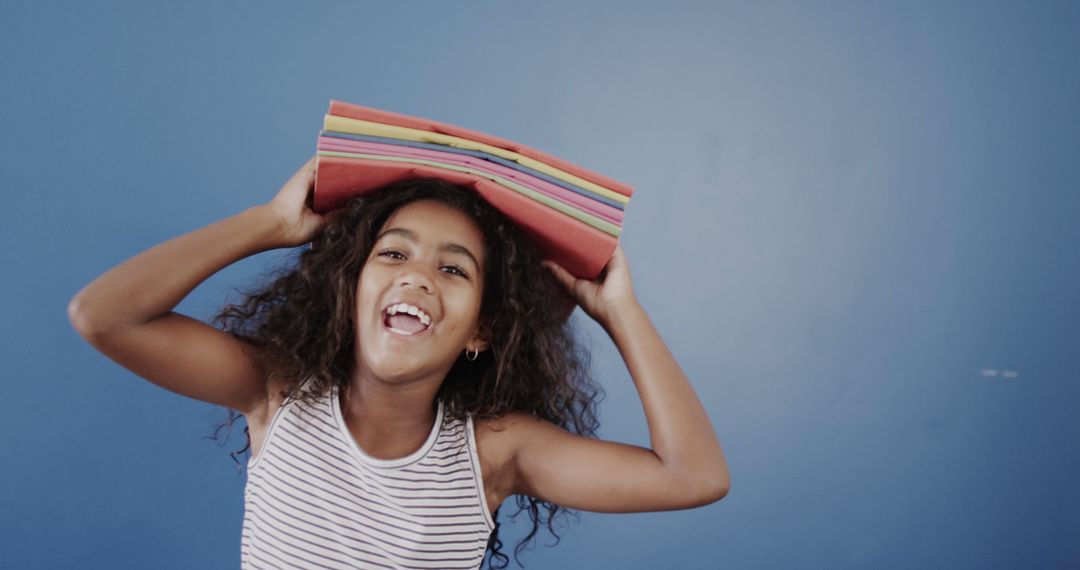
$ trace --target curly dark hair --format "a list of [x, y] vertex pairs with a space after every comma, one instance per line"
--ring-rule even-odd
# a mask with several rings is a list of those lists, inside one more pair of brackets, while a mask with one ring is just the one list
[[[316, 232], [310, 245], [271, 276], [273, 282], [241, 293], [242, 302], [225, 306], [212, 320], [212, 324], [257, 348], [270, 377], [281, 380], [283, 398], [311, 399], [325, 395], [334, 387], [344, 388], [355, 362], [354, 314], [358, 277], [380, 228], [394, 211], [410, 202], [423, 199], [436, 200], [453, 207], [471, 217], [484, 236], [487, 263], [480, 315], [491, 323], [491, 345], [473, 362], [461, 356], [450, 369], [437, 393], [450, 417], [496, 418], [513, 409], [530, 413], [582, 436], [595, 437], [598, 424], [596, 408], [605, 395], [589, 374], [589, 353], [581, 347], [567, 318], [568, 293], [540, 263], [540, 253], [518, 226], [484, 200], [474, 189], [437, 178], [411, 178], [391, 183], [364, 195], [355, 197], [331, 213], [325, 225]], [[532, 531], [515, 547], [515, 558], [540, 529], [542, 508], [548, 512], [547, 527], [559, 542], [552, 520], [563, 507], [529, 496], [515, 495], [518, 508], [511, 520], [527, 508], [533, 523]], [[485, 554], [490, 568], [506, 568], [510, 559], [500, 551], [498, 508]], [[239, 413], [229, 408], [229, 418], [214, 429], [213, 440], [225, 429], [224, 444]], [[250, 451], [250, 435], [246, 426], [247, 446], [230, 454], [242, 471], [238, 456]], [[310, 378], [310, 388], [301, 390], [301, 383]]]

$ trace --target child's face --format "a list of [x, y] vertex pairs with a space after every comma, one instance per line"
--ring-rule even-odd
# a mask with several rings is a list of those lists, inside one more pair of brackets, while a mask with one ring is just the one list
[[[488, 347], [477, 330], [484, 283], [484, 238], [480, 230], [468, 216], [451, 207], [436, 201], [420, 200], [408, 204], [395, 211], [380, 229], [370, 255], [361, 271], [357, 291], [357, 358], [362, 369], [383, 380], [409, 380], [435, 376], [441, 381], [454, 362], [466, 348], [482, 350]], [[422, 308], [430, 319], [430, 327], [409, 337], [393, 331], [386, 324], [388, 306], [403, 302]], [[404, 328], [419, 327], [414, 321], [402, 321]]]

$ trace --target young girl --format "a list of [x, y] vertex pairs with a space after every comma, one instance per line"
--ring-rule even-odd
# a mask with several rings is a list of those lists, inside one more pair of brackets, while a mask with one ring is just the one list
[[[725, 497], [731, 484], [725, 459], [704, 408], [633, 293], [627, 260], [619, 247], [596, 282], [576, 278], [540, 255], [514, 224], [469, 189], [433, 177], [402, 180], [357, 198], [323, 217], [309, 208], [315, 170], [313, 157], [268, 202], [149, 249], [100, 276], [76, 295], [68, 309], [73, 325], [95, 348], [140, 376], [177, 394], [228, 407], [231, 422], [243, 414], [250, 447], [241, 548], [244, 568], [297, 567], [478, 568], [489, 551], [489, 567], [509, 562], [498, 539], [498, 509], [510, 494], [530, 513], [534, 528], [515, 550], [515, 556], [539, 528], [541, 505], [551, 517], [561, 508], [603, 512], [659, 511], [700, 507]], [[620, 350], [641, 398], [650, 431], [651, 448], [595, 439], [598, 388], [589, 381], [586, 363], [565, 319], [576, 304], [603, 327]], [[194, 287], [225, 266], [260, 251], [308, 244], [292, 268], [214, 319], [217, 328], [171, 311]]]

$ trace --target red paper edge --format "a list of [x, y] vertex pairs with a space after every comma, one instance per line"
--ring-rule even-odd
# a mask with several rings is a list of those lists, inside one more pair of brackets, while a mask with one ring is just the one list
[[619, 239], [489, 180], [475, 175], [423, 165], [412, 165], [385, 161], [318, 156], [317, 160], [315, 185], [312, 208], [316, 213], [324, 213], [339, 207], [350, 198], [382, 187], [392, 182], [407, 178], [433, 176], [473, 188], [489, 203], [508, 217], [531, 239], [545, 259], [551, 259], [579, 278], [595, 280], [614, 252]]

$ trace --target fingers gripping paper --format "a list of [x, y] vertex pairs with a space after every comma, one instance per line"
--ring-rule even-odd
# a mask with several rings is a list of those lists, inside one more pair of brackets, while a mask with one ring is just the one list
[[317, 142], [318, 153], [313, 209], [321, 214], [342, 206], [350, 198], [368, 193], [397, 180], [418, 177], [437, 177], [474, 189], [481, 197], [512, 220], [534, 242], [543, 257], [554, 261], [579, 278], [596, 279], [613, 253], [620, 235], [626, 206], [633, 193], [632, 187], [529, 147], [494, 136], [443, 123], [332, 100]]

